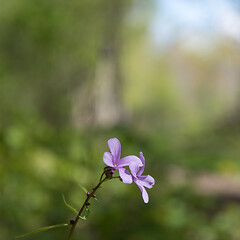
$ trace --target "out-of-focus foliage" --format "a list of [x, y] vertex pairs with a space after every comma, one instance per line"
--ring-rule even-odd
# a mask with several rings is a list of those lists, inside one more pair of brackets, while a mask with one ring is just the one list
[[1, 102], [2, 120], [8, 121], [11, 115], [19, 114], [29, 114], [35, 116], [41, 116], [55, 124], [65, 124], [67, 118], [71, 112], [71, 95], [75, 89], [81, 87], [84, 81], [93, 81], [96, 62], [102, 50], [102, 46], [110, 33], [109, 29], [114, 24], [109, 21], [113, 7], [120, 11], [130, 5], [131, 1], [121, 1], [121, 3], [113, 4], [110, 0], [94, 1], [82, 1], [60, 2], [52, 0], [50, 1], [30, 1], [26, 0], [20, 1], [11, 0], [9, 1], [3, 1], [0, 12], [1, 23], [0, 24], [0, 48], [1, 54], [0, 59], [1, 67], [0, 71], [1, 81]]
[[[148, 136], [138, 131], [132, 131], [122, 128], [109, 131], [80, 134], [71, 129], [52, 130], [48, 127], [38, 124], [38, 131], [27, 131], [26, 126], [16, 126], [1, 133], [1, 214], [1, 239], [8, 239], [39, 227], [59, 223], [67, 222], [75, 216], [65, 205], [62, 199], [62, 193], [67, 197], [67, 201], [78, 209], [82, 203], [86, 194], [78, 185], [82, 185], [89, 189], [98, 181], [101, 171], [104, 166], [102, 162], [102, 152], [107, 151], [106, 140], [112, 136], [118, 136], [122, 143], [123, 155], [133, 154], [137, 155], [139, 150], [144, 150], [147, 161], [146, 173], [153, 175], [156, 179], [156, 186], [150, 191], [150, 202], [147, 206], [143, 203], [139, 189], [133, 185], [127, 185], [115, 180], [106, 183], [98, 193], [99, 202], [92, 201], [91, 213], [87, 221], [80, 222], [75, 239], [111, 239], [113, 235], [118, 239], [158, 239], [161, 235], [162, 239], [173, 239], [177, 236], [181, 239], [189, 239], [193, 237], [211, 239], [238, 239], [239, 207], [234, 199], [230, 201], [215, 197], [205, 197], [194, 192], [192, 188], [177, 186], [169, 182], [167, 174], [169, 164], [180, 164], [175, 160], [178, 155], [170, 150], [169, 143], [165, 145], [160, 137]], [[31, 236], [32, 239], [50, 239], [54, 238], [65, 239], [68, 231], [63, 228]], [[203, 158], [208, 155], [208, 151], [204, 150], [202, 155], [201, 163], [195, 165], [206, 170], [209, 166], [213, 169], [213, 162], [210, 166], [207, 159]], [[182, 166], [190, 166], [194, 155], [189, 149], [187, 153], [192, 156], [188, 163], [185, 157]], [[215, 171], [219, 171], [220, 160], [215, 154]], [[174, 175], [175, 183], [180, 180]], [[234, 166], [240, 167], [237, 161]]]
[[[67, 222], [75, 216], [65, 205], [62, 198], [62, 193], [69, 204], [78, 210], [86, 197], [80, 185], [90, 189], [97, 183], [103, 168], [102, 156], [104, 152], [108, 151], [107, 140], [112, 137], [118, 137], [122, 144], [122, 156], [137, 155], [142, 150], [146, 158], [146, 174], [151, 174], [156, 180], [156, 184], [152, 190], [148, 190], [151, 202], [147, 205], [143, 203], [139, 189], [134, 184], [128, 185], [114, 179], [104, 184], [97, 194], [98, 202], [92, 202], [89, 220], [80, 222], [73, 239], [119, 239], [210, 240], [236, 240], [240, 238], [239, 226], [240, 222], [239, 191], [234, 189], [229, 195], [229, 189], [225, 187], [222, 192], [208, 195], [198, 190], [195, 179], [203, 172], [232, 178], [238, 183], [240, 176], [240, 139], [238, 94], [236, 77], [238, 73], [239, 48], [227, 41], [219, 42], [215, 50], [204, 56], [187, 51], [179, 44], [164, 52], [156, 49], [149, 39], [147, 29], [154, 6], [153, 1], [144, 1], [79, 0], [69, 1], [3, 0], [0, 9], [0, 211], [0, 240], [12, 239], [17, 236], [43, 226]], [[111, 90], [119, 94], [123, 108], [122, 120], [116, 127], [101, 128], [92, 124], [95, 117], [93, 99], [102, 86], [95, 86], [97, 67], [103, 65], [103, 58], [113, 60], [121, 71], [115, 85], [105, 86], [106, 93]], [[27, 239], [67, 239], [68, 229], [56, 229], [34, 235]], [[82, 124], [81, 129], [77, 128], [73, 119], [73, 107], [83, 104], [85, 111], [79, 111], [80, 118], [88, 112], [93, 112], [88, 125]], [[75, 93], [83, 93], [82, 102], [76, 101]], [[114, 66], [109, 72], [115, 71]], [[232, 89], [236, 89], [232, 95]]]

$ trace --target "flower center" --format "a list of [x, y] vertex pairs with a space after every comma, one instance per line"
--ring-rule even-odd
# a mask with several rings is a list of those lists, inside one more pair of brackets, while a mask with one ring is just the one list
[[118, 166], [118, 164], [114, 164], [113, 166]]

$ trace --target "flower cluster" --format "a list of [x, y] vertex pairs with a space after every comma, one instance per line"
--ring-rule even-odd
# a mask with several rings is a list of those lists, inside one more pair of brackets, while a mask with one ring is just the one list
[[[114, 170], [118, 170], [121, 178], [124, 183], [132, 184], [130, 183], [134, 182], [138, 186], [142, 193], [142, 196], [145, 203], [148, 203], [149, 199], [148, 194], [145, 188], [145, 187], [150, 188], [152, 188], [155, 183], [155, 182], [154, 178], [149, 175], [143, 176], [142, 174], [144, 170], [145, 166], [145, 159], [142, 152], [140, 152], [139, 157], [139, 158], [135, 156], [132, 155], [121, 158], [121, 146], [120, 142], [117, 138], [113, 138], [108, 140], [108, 144], [110, 151], [111, 152], [105, 152], [103, 156], [103, 160], [105, 164], [112, 168]], [[130, 172], [125, 168], [123, 168], [128, 166], [130, 170]]]

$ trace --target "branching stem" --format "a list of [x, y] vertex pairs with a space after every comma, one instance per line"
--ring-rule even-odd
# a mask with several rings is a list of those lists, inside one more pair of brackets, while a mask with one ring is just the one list
[[104, 179], [103, 176], [105, 173], [104, 171], [103, 174], [101, 176], [99, 183], [94, 187], [92, 192], [89, 194], [87, 194], [87, 197], [80, 210], [76, 218], [72, 222], [70, 231], [68, 236], [68, 240], [71, 240], [73, 233], [78, 222], [81, 217], [82, 214], [85, 208], [89, 205], [89, 201], [93, 196], [94, 194], [97, 190], [102, 184], [104, 182], [111, 179], [112, 178], [121, 178], [119, 177], [112, 177], [110, 178], [106, 176]]

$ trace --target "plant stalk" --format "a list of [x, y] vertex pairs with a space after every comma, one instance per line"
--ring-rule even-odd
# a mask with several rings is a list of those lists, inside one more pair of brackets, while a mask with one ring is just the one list
[[94, 194], [104, 181], [108, 180], [110, 178], [106, 177], [102, 180], [100, 180], [96, 187], [93, 188], [93, 191], [89, 194], [87, 194], [87, 197], [80, 210], [77, 216], [73, 222], [71, 226], [71, 228], [68, 236], [68, 240], [71, 240], [73, 233], [75, 229], [76, 225], [78, 222], [80, 218], [82, 213], [87, 206], [89, 205], [89, 201]]

